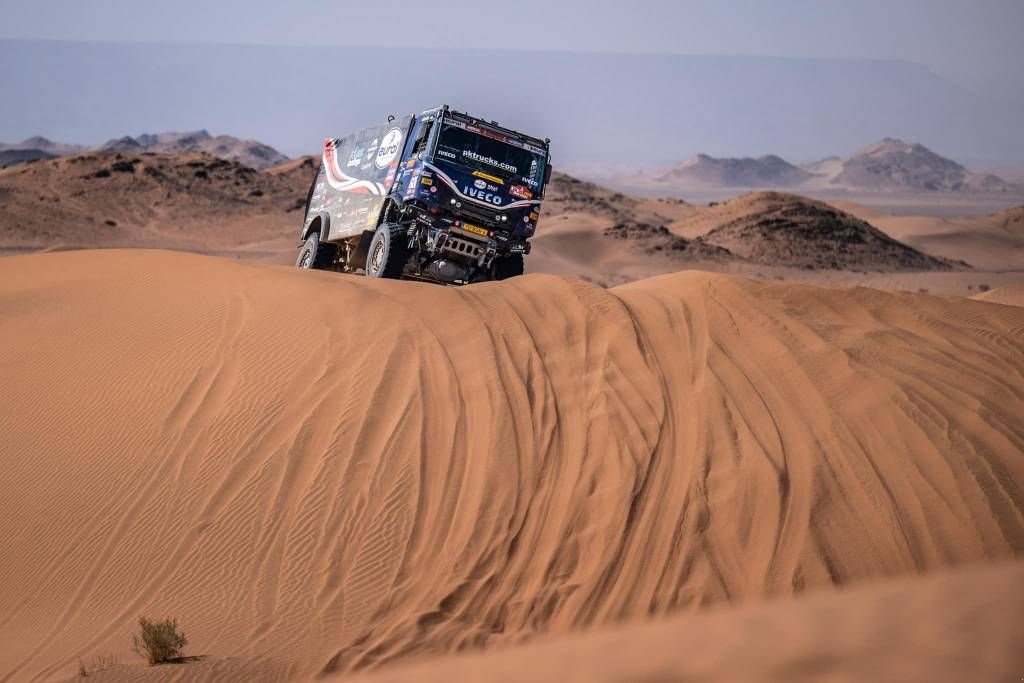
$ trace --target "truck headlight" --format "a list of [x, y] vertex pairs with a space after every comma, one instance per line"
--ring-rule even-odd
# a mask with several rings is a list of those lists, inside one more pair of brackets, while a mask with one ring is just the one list
[[508, 218], [507, 215], [503, 214], [500, 215], [500, 220], [503, 222], [507, 222]]

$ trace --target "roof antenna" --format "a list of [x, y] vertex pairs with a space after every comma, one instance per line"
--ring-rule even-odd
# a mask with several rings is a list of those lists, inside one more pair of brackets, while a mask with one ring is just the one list
[[395, 116], [389, 114], [388, 117], [388, 123], [390, 124], [395, 118]]

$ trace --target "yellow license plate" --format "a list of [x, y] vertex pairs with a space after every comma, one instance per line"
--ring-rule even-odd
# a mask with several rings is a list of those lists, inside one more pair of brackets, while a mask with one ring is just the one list
[[487, 237], [489, 236], [489, 231], [481, 227], [466, 223], [463, 223], [461, 227], [465, 230], [472, 233]]

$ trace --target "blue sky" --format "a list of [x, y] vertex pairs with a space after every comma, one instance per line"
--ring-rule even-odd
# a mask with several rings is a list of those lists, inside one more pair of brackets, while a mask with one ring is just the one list
[[917, 62], [966, 87], [1015, 100], [1024, 99], [1024, 0], [712, 0], [690, 1], [652, 0], [520, 0], [498, 3], [434, 0], [426, 2], [315, 0], [270, 3], [265, 0], [31, 0], [0, 0], [0, 37], [117, 41], [165, 41], [310, 45], [353, 45], [523, 49], [840, 58], [899, 59]]
[[853, 151], [884, 136], [903, 137], [959, 158], [1024, 160], [1024, 39], [1024, 0], [750, 0], [684, 1], [652, 0], [521, 0], [502, 3], [444, 0], [351, 2], [318, 0], [270, 3], [263, 0], [18, 0], [0, 0], [0, 141], [19, 140], [36, 134], [89, 145], [130, 133], [199, 129], [258, 138], [291, 154], [307, 153], [328, 133], [339, 135], [375, 122], [385, 113], [416, 111], [445, 102], [557, 140], [560, 158], [570, 160], [670, 162], [700, 151], [723, 156], [775, 153], [800, 161]]

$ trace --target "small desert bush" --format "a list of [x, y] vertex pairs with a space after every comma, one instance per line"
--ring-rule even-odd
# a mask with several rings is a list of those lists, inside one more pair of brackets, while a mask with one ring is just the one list
[[986, 284], [980, 284], [978, 287], [981, 292], [987, 292], [991, 289], [990, 285]]
[[79, 666], [78, 675], [83, 678], [87, 677], [91, 674], [116, 667], [120, 662], [118, 657], [113, 654], [96, 655], [87, 665], [79, 658]]
[[176, 619], [165, 619], [161, 621], [151, 621], [144, 617], [140, 617], [139, 621], [140, 631], [132, 636], [132, 645], [134, 650], [147, 659], [151, 666], [180, 657], [183, 649], [188, 642], [184, 633], [178, 629]]

